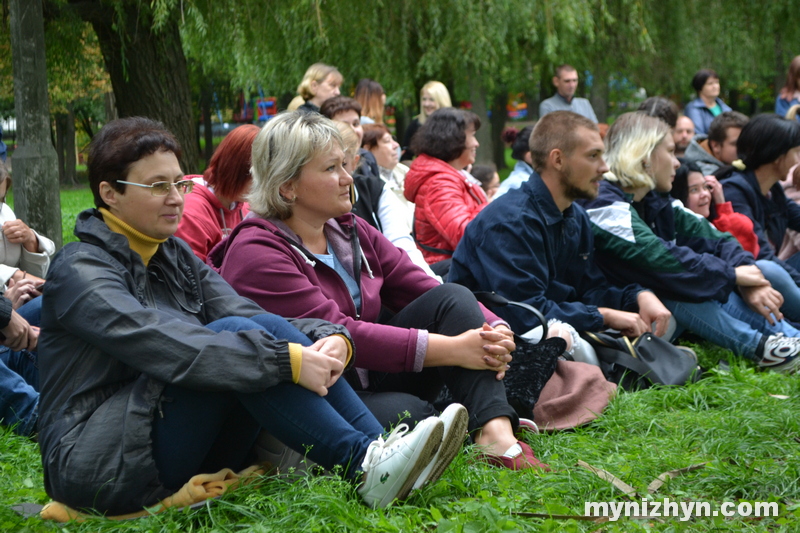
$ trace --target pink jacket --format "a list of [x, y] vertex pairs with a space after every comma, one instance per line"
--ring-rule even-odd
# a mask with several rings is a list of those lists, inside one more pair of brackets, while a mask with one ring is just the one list
[[[337, 324], [344, 325], [352, 335], [356, 349], [356, 367], [391, 373], [421, 371], [428, 340], [428, 331], [402, 328], [376, 323], [383, 304], [395, 313], [439, 283], [411, 262], [407, 254], [395, 246], [364, 220], [349, 214], [328, 221], [324, 232], [341, 263], [360, 284], [362, 304], [359, 314], [342, 278], [305, 248], [299, 238], [282, 222], [251, 215], [231, 233], [231, 237], [213, 249], [207, 260], [239, 294], [253, 300], [267, 311], [291, 318], [323, 318]], [[503, 321], [483, 307], [487, 323], [494, 325]]]
[[248, 205], [244, 203], [236, 204], [233, 209], [223, 207], [212, 191], [196, 181], [192, 194], [185, 195], [183, 216], [175, 235], [188, 243], [194, 253], [203, 261], [214, 246], [232, 231], [248, 212]]
[[[467, 225], [488, 203], [485, 193], [479, 185], [470, 183], [464, 175], [442, 160], [423, 154], [415, 159], [406, 176], [404, 190], [405, 197], [416, 205], [415, 214], [415, 228], [416, 238], [426, 260], [430, 264], [450, 258], [463, 235]], [[427, 250], [425, 246], [452, 252], [448, 254]]]

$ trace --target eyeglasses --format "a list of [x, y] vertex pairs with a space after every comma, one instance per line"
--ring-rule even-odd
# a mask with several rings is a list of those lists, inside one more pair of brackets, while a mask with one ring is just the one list
[[194, 184], [194, 181], [189, 179], [185, 180], [181, 180], [174, 183], [166, 181], [156, 182], [152, 184], [148, 185], [126, 181], [117, 180], [117, 183], [136, 186], [146, 188], [150, 188], [152, 196], [167, 196], [170, 192], [173, 185], [177, 188], [178, 192], [182, 194], [187, 194], [192, 192]]

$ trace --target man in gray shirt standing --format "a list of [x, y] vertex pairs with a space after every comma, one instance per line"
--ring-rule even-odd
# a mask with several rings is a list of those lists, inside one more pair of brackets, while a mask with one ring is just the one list
[[564, 64], [556, 68], [555, 75], [552, 80], [553, 84], [557, 91], [555, 95], [541, 102], [539, 108], [539, 118], [551, 112], [561, 110], [572, 111], [589, 119], [596, 123], [598, 122], [594, 111], [589, 101], [584, 98], [574, 97], [578, 83], [578, 74], [576, 69], [570, 65]]

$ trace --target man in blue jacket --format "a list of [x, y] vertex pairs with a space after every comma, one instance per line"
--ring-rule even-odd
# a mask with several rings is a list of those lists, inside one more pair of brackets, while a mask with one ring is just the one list
[[[556, 111], [541, 118], [531, 134], [530, 145], [534, 171], [529, 180], [487, 206], [469, 225], [453, 256], [450, 279], [474, 290], [490, 290], [512, 300], [523, 301], [539, 309], [549, 319], [554, 318], [571, 325], [578, 331], [596, 331], [612, 327], [629, 336], [639, 336], [656, 324], [656, 335], [663, 335], [672, 316], [655, 295], [634, 284], [620, 288], [611, 286], [595, 264], [593, 258], [594, 242], [589, 218], [581, 207], [573, 204], [574, 200], [595, 198], [603, 175], [608, 169], [603, 159], [604, 146], [597, 127], [592, 121], [569, 111]], [[509, 307], [497, 311], [516, 331], [525, 332], [538, 325], [535, 319], [524, 311]]]

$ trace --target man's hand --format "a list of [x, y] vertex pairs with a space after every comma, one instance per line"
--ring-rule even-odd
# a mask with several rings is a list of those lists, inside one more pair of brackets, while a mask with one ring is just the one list
[[619, 331], [624, 335], [630, 337], [637, 337], [650, 330], [650, 326], [646, 323], [639, 314], [606, 308], [598, 308], [604, 319], [604, 325]]
[[778, 320], [783, 320], [783, 315], [780, 310], [784, 301], [783, 296], [768, 284], [767, 286], [739, 287], [739, 291], [743, 299], [752, 310], [765, 317], [771, 325], [775, 324], [774, 317]]
[[655, 294], [649, 291], [642, 291], [637, 296], [637, 301], [639, 308], [639, 314], [645, 324], [650, 325], [649, 332], [652, 328], [652, 324], [655, 324], [655, 336], [662, 337], [666, 332], [672, 315]]
[[36, 349], [38, 341], [39, 332], [39, 328], [30, 326], [26, 320], [15, 311], [12, 311], [11, 319], [8, 325], [4, 328], [0, 329], [0, 333], [6, 338], [1, 343], [14, 351], [19, 351], [25, 349], [32, 351]]

